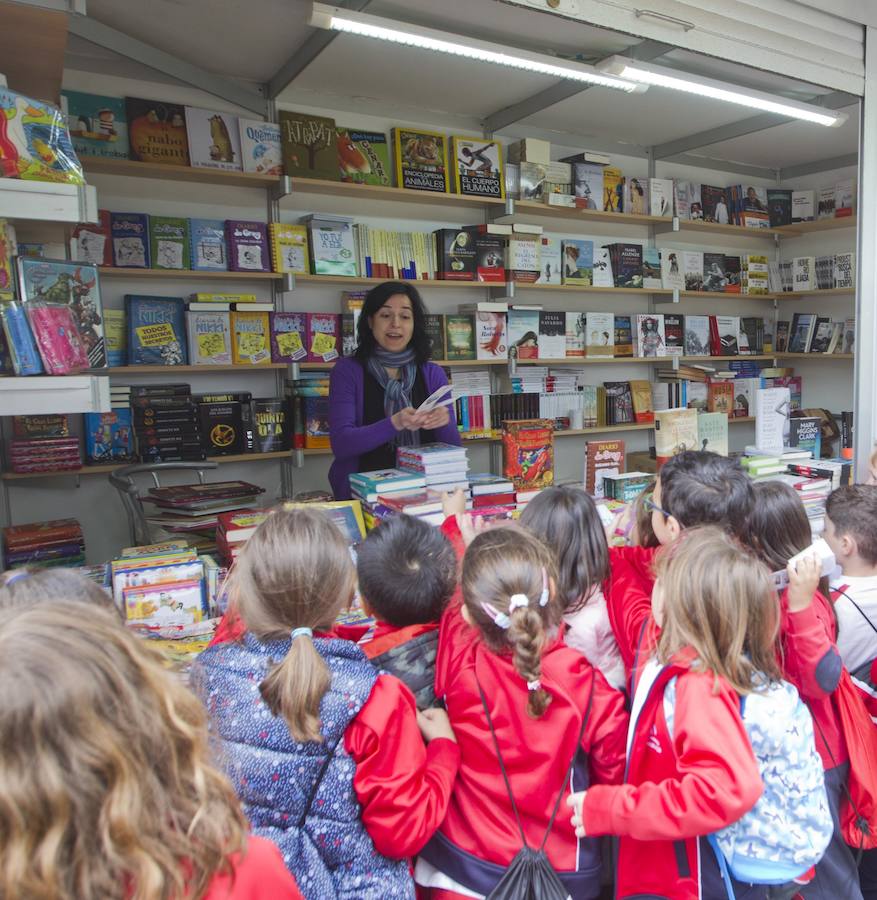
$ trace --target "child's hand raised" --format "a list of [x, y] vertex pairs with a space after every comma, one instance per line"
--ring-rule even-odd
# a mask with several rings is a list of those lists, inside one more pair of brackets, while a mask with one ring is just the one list
[[798, 561], [796, 565], [789, 564], [786, 569], [789, 578], [788, 597], [788, 607], [791, 612], [798, 612], [809, 607], [817, 590], [822, 568], [821, 560], [814, 554], [809, 554]]
[[573, 809], [573, 812], [570, 821], [577, 837], [582, 838], [587, 837], [583, 823], [583, 804], [586, 793], [586, 791], [581, 792], [571, 793], [567, 799], [567, 805]]
[[446, 711], [438, 708], [432, 708], [417, 712], [417, 722], [424, 740], [428, 743], [437, 738], [444, 738], [456, 742], [456, 737], [452, 728]]
[[465, 514], [466, 510], [466, 500], [462, 489], [458, 488], [454, 491], [449, 493], [444, 493], [442, 497], [442, 511], [444, 516], [448, 517]]

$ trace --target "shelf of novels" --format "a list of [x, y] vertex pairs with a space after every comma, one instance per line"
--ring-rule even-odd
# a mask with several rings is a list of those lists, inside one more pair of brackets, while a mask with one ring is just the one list
[[801, 235], [848, 228], [855, 228], [857, 224], [857, 216], [847, 216], [843, 217], [818, 219], [812, 221], [796, 223], [790, 225], [780, 226], [772, 230], [784, 237], [796, 237]]
[[108, 267], [99, 267], [98, 271], [102, 278], [138, 278], [171, 280], [186, 279], [210, 281], [219, 280], [268, 281], [280, 281], [284, 277], [281, 273], [267, 272], [211, 271], [200, 270]]
[[[77, 477], [87, 475], [107, 475], [127, 465], [134, 465], [138, 463], [124, 463], [120, 464], [103, 464], [61, 471], [26, 473], [4, 472], [0, 475], [0, 480], [9, 481], [40, 479], [69, 476]], [[290, 459], [294, 451], [278, 451], [265, 453], [251, 453], [211, 457], [205, 461], [223, 464], [271, 461], [275, 460]], [[317, 452], [332, 452], [327, 450]]]
[[144, 162], [103, 157], [80, 156], [79, 159], [87, 175], [108, 175], [205, 184], [220, 186], [247, 187], [265, 189], [279, 186], [280, 180], [278, 176], [264, 175], [208, 168]]
[[[663, 288], [625, 288], [601, 286], [566, 284], [542, 284], [535, 282], [510, 282], [509, 285], [513, 285], [515, 290], [538, 290], [585, 293], [590, 294], [623, 294], [628, 295], [674, 297], [676, 293], [673, 289]], [[749, 300], [772, 300], [780, 295], [771, 293], [765, 294], [748, 294], [719, 291], [689, 291], [679, 290], [678, 294], [680, 298], [697, 298], [712, 299], [725, 298]]]
[[111, 367], [92, 371], [107, 373], [111, 376], [121, 376], [135, 374], [190, 374], [218, 372], [253, 373], [289, 369], [288, 363], [267, 363], [258, 365], [236, 365], [232, 364], [224, 365], [176, 365], [172, 366], [152, 365], [131, 365]]
[[505, 288], [505, 282], [490, 282], [451, 280], [388, 278], [330, 275], [295, 274], [293, 276], [296, 283], [311, 284], [343, 284], [368, 286], [381, 284], [389, 280], [413, 284], [418, 287], [462, 289], [473, 288], [479, 289], [492, 288]]

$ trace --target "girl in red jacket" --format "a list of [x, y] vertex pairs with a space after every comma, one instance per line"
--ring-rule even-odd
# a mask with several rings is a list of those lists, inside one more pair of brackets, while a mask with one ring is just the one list
[[[778, 624], [776, 595], [767, 569], [715, 525], [687, 530], [660, 554], [652, 600], [653, 617], [661, 630], [655, 654], [636, 659], [633, 672], [634, 694], [624, 785], [596, 785], [569, 798], [576, 834], [580, 837], [608, 834], [620, 835], [615, 897], [678, 900], [723, 900], [727, 897], [711, 847], [702, 838], [735, 822], [755, 805], [763, 789], [757, 764], [740, 713], [740, 696], [750, 693], [756, 673], [779, 679], [774, 647]], [[764, 887], [739, 885], [737, 898], [764, 898]], [[676, 677], [675, 705], [669, 708], [664, 689]], [[673, 713], [673, 729], [668, 728], [667, 714]]]
[[16, 574], [17, 606], [0, 625], [0, 733], [8, 737], [0, 745], [0, 897], [9, 898], [140, 900], [302, 900], [273, 843], [247, 835], [247, 827], [231, 785], [208, 761], [206, 718], [200, 704], [149, 646], [120, 626], [116, 612], [59, 599], [46, 604], [43, 584], [28, 597], [28, 573]]
[[[461, 751], [461, 764], [445, 820], [419, 857], [414, 877], [430, 900], [488, 895], [523, 845], [491, 732], [491, 722], [528, 846], [539, 847], [548, 828], [551, 811], [558, 798], [592, 783], [617, 783], [621, 778], [628, 720], [621, 693], [610, 688], [601, 674], [581, 654], [564, 645], [559, 632], [565, 602], [556, 592], [556, 573], [552, 554], [538, 539], [516, 527], [497, 527], [477, 535], [466, 550], [462, 570], [462, 604], [455, 600], [442, 618], [436, 666], [436, 696], [443, 696]], [[548, 835], [544, 850], [574, 898], [596, 898], [600, 891], [600, 855], [597, 841], [577, 839], [559, 817]], [[565, 778], [574, 759], [569, 783]]]
[[[841, 834], [839, 814], [843, 788], [849, 769], [848, 752], [832, 698], [840, 680], [843, 664], [836, 645], [837, 621], [828, 594], [827, 579], [820, 579], [821, 564], [815, 557], [804, 557], [795, 569], [789, 568], [790, 585], [781, 593], [780, 660], [784, 678], [795, 686], [813, 715], [816, 746], [824, 764], [826, 787], [835, 827], [831, 844], [816, 869], [813, 881], [799, 891], [804, 898], [861, 900], [856, 863]], [[769, 481], [755, 483], [755, 503], [749, 524], [749, 541], [772, 571], [787, 569], [788, 560], [812, 544], [810, 524], [798, 493], [785, 483]]]

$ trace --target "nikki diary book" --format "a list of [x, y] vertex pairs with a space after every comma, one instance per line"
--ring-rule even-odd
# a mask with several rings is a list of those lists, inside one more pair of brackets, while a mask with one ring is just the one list
[[188, 363], [185, 335], [184, 302], [181, 298], [126, 295], [125, 300], [126, 317], [128, 325], [128, 365], [153, 365], [160, 366], [183, 365]]
[[271, 361], [275, 363], [290, 363], [303, 361], [307, 358], [306, 339], [306, 313], [282, 312], [270, 313], [271, 347]]
[[188, 143], [184, 107], [177, 104], [127, 97], [125, 101], [131, 157], [137, 161], [170, 165], [189, 166]]
[[222, 311], [186, 311], [186, 319], [190, 360], [192, 365], [230, 365], [232, 361], [231, 346], [230, 313]]

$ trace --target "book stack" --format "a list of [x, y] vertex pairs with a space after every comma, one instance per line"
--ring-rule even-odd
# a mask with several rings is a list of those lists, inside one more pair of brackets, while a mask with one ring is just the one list
[[68, 415], [42, 415], [38, 416], [13, 416], [13, 437], [8, 446], [8, 464], [14, 473], [27, 473], [77, 470], [82, 467], [82, 458], [78, 438], [70, 434]]
[[111, 562], [111, 581], [115, 602], [124, 613], [127, 624], [131, 627], [148, 632], [162, 628], [193, 625], [202, 621], [208, 612], [204, 566], [196, 551], [179, 542], [173, 541], [163, 544], [129, 548]]
[[469, 490], [468, 469], [468, 451], [462, 447], [439, 442], [416, 447], [401, 446], [397, 450], [397, 467], [405, 473], [416, 473], [424, 477], [427, 488], [442, 492], [450, 492], [459, 488], [465, 491]]
[[831, 477], [809, 476], [787, 473], [777, 473], [765, 477], [765, 480], [774, 480], [786, 483], [796, 491], [801, 500], [807, 514], [813, 536], [819, 535], [824, 529], [825, 504], [833, 488]]
[[374, 504], [388, 495], [408, 493], [424, 490], [427, 486], [425, 475], [412, 471], [407, 471], [398, 468], [357, 473], [349, 475], [349, 484], [354, 497], [362, 501], [364, 508], [369, 504]]
[[507, 478], [490, 473], [474, 473], [469, 476], [473, 510], [490, 510], [490, 515], [496, 512], [501, 508], [506, 509], [510, 512], [516, 508], [517, 498], [514, 483]]
[[[393, 515], [402, 514], [414, 516], [434, 525], [440, 525], [444, 519], [442, 497], [442, 491], [428, 489], [427, 490], [383, 495], [374, 503], [362, 503], [365, 526], [370, 530], [381, 521]], [[467, 506], [471, 505], [471, 501], [467, 501]]]
[[192, 397], [190, 385], [185, 383], [160, 384], [132, 386], [131, 397], [132, 420], [138, 455], [142, 462], [195, 461], [206, 459], [198, 415], [198, 406]]
[[826, 478], [830, 480], [832, 490], [851, 484], [853, 477], [852, 463], [848, 460], [838, 459], [815, 459], [808, 462], [793, 462], [787, 464], [787, 471], [795, 475], [801, 475], [813, 478]]
[[629, 503], [635, 500], [643, 490], [653, 483], [654, 477], [653, 473], [639, 472], [630, 472], [626, 473], [614, 473], [603, 475], [603, 496], [608, 499]]
[[230, 566], [239, 555], [248, 539], [271, 512], [264, 510], [243, 507], [239, 509], [217, 513], [216, 536], [217, 549], [223, 562]]
[[316, 372], [301, 372], [299, 378], [286, 384], [286, 395], [292, 406], [293, 419], [292, 432], [292, 446], [296, 449], [325, 449], [330, 447], [329, 424], [329, 378], [326, 373]]
[[753, 480], [757, 480], [787, 473], [789, 464], [804, 465], [813, 459], [808, 452], [786, 449], [771, 453], [766, 453], [753, 446], [746, 446], [745, 454], [741, 459], [741, 463]]
[[62, 566], [76, 566], [85, 564], [85, 544], [81, 526], [76, 519], [68, 518], [2, 528], [4, 568], [16, 568], [25, 566], [43, 568]]

